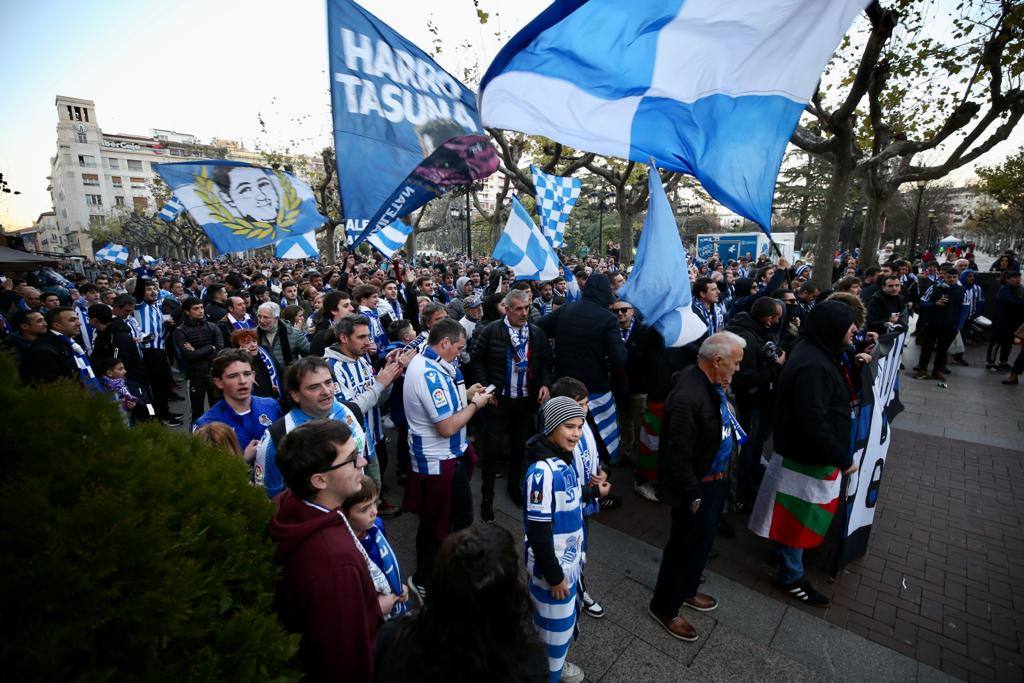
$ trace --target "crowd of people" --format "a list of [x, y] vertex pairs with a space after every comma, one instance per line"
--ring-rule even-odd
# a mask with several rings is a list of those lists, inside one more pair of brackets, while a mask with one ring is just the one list
[[[947, 381], [948, 363], [967, 365], [963, 345], [977, 335], [984, 299], [971, 253], [942, 262], [893, 259], [861, 269], [854, 254], [837, 255], [827, 290], [814, 283], [812, 264], [780, 258], [693, 261], [689, 274], [693, 310], [706, 328], [700, 340], [669, 349], [659, 333], [621, 293], [630, 274], [619, 269], [616, 252], [604, 257], [581, 256], [571, 267], [572, 281], [524, 282], [488, 258], [436, 258], [414, 265], [350, 252], [338, 267], [263, 259], [158, 264], [149, 271], [90, 270], [55, 285], [35, 286], [23, 279], [3, 278], [0, 327], [26, 384], [68, 379], [115, 401], [126, 422], [158, 421], [190, 430], [249, 463], [252, 482], [276, 502], [270, 529], [282, 570], [277, 601], [283, 626], [302, 635], [302, 657], [312, 680], [472, 680], [487, 675], [509, 680], [583, 681], [583, 668], [567, 660], [579, 613], [601, 619], [606, 611], [586, 586], [588, 518], [624, 504], [611, 490], [609, 468], [628, 469], [636, 495], [671, 506], [671, 527], [649, 613], [674, 638], [690, 641], [700, 636], [680, 610], [712, 611], [719, 603], [699, 589], [716, 534], [733, 535], [736, 515], [749, 513], [756, 533], [768, 495], [765, 463], [779, 457], [826, 474], [855, 471], [850, 445], [851, 412], [859, 402], [859, 372], [880, 336], [913, 328], [921, 350], [912, 376]], [[1014, 254], [999, 257], [1000, 280], [988, 354], [988, 369], [1010, 372], [1003, 384], [1017, 384], [1024, 357], [1008, 358], [1024, 319], [1024, 292]], [[829, 604], [806, 578], [802, 554], [806, 541], [776, 543], [779, 589], [807, 605]], [[398, 558], [381, 521], [404, 513], [418, 516], [414, 557]], [[517, 556], [513, 536], [494, 525], [498, 479], [510, 503], [521, 509], [525, 563]]]

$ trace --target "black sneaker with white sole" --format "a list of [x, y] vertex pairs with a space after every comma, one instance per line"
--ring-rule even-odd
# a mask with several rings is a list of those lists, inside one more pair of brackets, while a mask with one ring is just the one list
[[831, 604], [829, 598], [814, 589], [810, 583], [806, 578], [802, 578], [794, 582], [786, 584], [778, 583], [779, 588], [787, 593], [792, 597], [806, 604], [817, 607], [827, 607]]
[[586, 614], [594, 618], [603, 618], [605, 615], [605, 610], [599, 603], [590, 596], [588, 592], [584, 591], [582, 596], [583, 602], [583, 609]]
[[427, 594], [427, 590], [425, 586], [421, 584], [417, 584], [412, 577], [408, 577], [407, 584], [412, 594], [416, 596], [421, 606], [425, 604], [425, 599]]

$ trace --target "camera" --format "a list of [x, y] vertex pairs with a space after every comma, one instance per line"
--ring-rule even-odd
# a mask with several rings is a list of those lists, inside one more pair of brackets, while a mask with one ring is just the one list
[[782, 351], [774, 341], [766, 341], [762, 347], [761, 351], [764, 357], [770, 362], [775, 362], [780, 358]]

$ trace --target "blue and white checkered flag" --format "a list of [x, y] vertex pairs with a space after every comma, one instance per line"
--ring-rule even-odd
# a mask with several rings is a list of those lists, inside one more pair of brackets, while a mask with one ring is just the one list
[[572, 270], [567, 266], [562, 265], [563, 274], [566, 284], [566, 298], [567, 302], [579, 301], [582, 297], [582, 292]]
[[298, 235], [280, 240], [276, 245], [275, 254], [277, 258], [299, 259], [312, 258], [319, 258], [319, 250], [315, 236], [315, 231], [309, 231]]
[[408, 237], [413, 232], [413, 227], [399, 220], [397, 220], [370, 235], [370, 237], [366, 240], [386, 258], [390, 258], [397, 251], [403, 247]]
[[556, 249], [564, 246], [564, 233], [568, 218], [581, 192], [581, 181], [577, 178], [556, 176], [545, 172], [531, 165], [531, 173], [536, 193], [536, 205], [544, 235]]
[[158, 214], [158, 217], [169, 223], [174, 221], [178, 216], [184, 207], [173, 194], [164, 204]]
[[559, 260], [553, 248], [517, 198], [513, 197], [511, 211], [503, 233], [492, 253], [492, 257], [510, 267], [518, 279], [548, 281], [559, 275]]
[[120, 244], [109, 243], [95, 253], [96, 261], [110, 261], [120, 265], [127, 265], [128, 261], [128, 249]]

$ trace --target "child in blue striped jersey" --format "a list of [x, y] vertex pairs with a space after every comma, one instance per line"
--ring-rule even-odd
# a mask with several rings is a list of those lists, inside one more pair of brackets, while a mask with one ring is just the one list
[[543, 408], [543, 432], [532, 437], [526, 444], [528, 460], [532, 461], [524, 479], [524, 525], [526, 529], [526, 563], [530, 581], [529, 593], [534, 606], [534, 619], [541, 639], [547, 647], [550, 682], [581, 683], [585, 675], [579, 667], [564, 660], [576, 628], [576, 606], [579, 581], [585, 559], [583, 531], [583, 508], [591, 500], [607, 495], [610, 487], [607, 481], [581, 486], [574, 463], [574, 452], [583, 430], [586, 412], [569, 396], [550, 398]]
[[342, 510], [362, 549], [372, 576], [377, 571], [385, 576], [390, 592], [378, 594], [378, 601], [385, 619], [396, 617], [408, 611], [408, 590], [403, 583], [397, 557], [386, 539], [383, 520], [378, 517], [377, 510], [378, 490], [374, 480], [367, 476], [363, 476], [359, 493], [347, 498], [342, 506]]

